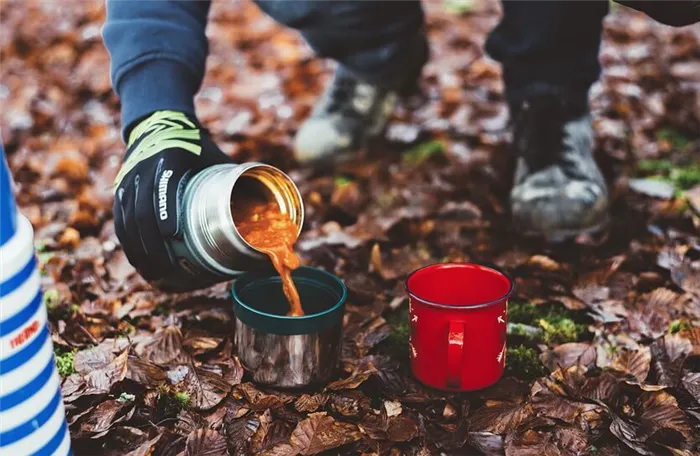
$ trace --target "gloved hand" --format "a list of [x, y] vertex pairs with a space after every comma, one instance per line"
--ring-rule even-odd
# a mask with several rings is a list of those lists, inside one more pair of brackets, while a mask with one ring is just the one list
[[207, 131], [200, 126], [196, 119], [181, 112], [169, 111], [157, 111], [136, 125], [130, 132], [125, 160], [115, 180], [115, 196], [113, 208], [116, 234], [122, 245], [128, 260], [147, 281], [156, 282], [170, 273], [176, 267], [165, 241], [178, 233], [178, 228], [181, 215], [179, 205], [185, 181], [198, 171], [216, 164], [232, 162], [212, 141]]

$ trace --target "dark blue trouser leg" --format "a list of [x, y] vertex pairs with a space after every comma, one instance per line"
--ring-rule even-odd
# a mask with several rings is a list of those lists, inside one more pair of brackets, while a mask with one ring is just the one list
[[[603, 18], [608, 9], [607, 1], [517, 1], [503, 1], [504, 17], [487, 41], [487, 51], [503, 64], [508, 100], [513, 103], [536, 91], [566, 91], [569, 97], [585, 103], [589, 86], [599, 77], [598, 52]], [[420, 32], [423, 26], [423, 11], [418, 1], [370, 1], [256, 0], [261, 9], [282, 24], [298, 30], [318, 55], [336, 60], [359, 77], [370, 82], [393, 88], [418, 75], [424, 59], [415, 56], [424, 51], [424, 40]]]
[[503, 1], [503, 18], [487, 39], [486, 51], [495, 59], [502, 63], [507, 98], [511, 106], [519, 104], [524, 98], [540, 93], [554, 93], [568, 98], [571, 103], [586, 105], [589, 88], [600, 76], [598, 56], [602, 30], [602, 21], [608, 10], [608, 1], [517, 1]]
[[334, 59], [355, 75], [363, 80], [389, 88], [399, 88], [405, 84], [411, 84], [419, 74], [426, 57], [427, 46], [422, 33], [424, 15], [419, 1], [324, 1], [256, 0], [257, 5], [279, 23], [298, 30], [319, 56]]

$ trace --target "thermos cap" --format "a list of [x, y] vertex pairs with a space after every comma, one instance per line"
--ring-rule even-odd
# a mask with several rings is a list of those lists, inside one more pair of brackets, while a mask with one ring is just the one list
[[8, 242], [14, 235], [17, 229], [17, 210], [14, 198], [12, 180], [2, 144], [0, 143], [0, 178], [0, 246]]

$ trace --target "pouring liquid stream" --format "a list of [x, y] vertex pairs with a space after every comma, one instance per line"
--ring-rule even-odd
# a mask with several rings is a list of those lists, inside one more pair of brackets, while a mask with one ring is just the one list
[[270, 260], [282, 279], [283, 290], [290, 306], [289, 316], [303, 316], [304, 314], [297, 289], [292, 279], [291, 272], [300, 266], [300, 260], [293, 248], [297, 238], [297, 226], [287, 214], [283, 213], [275, 202], [255, 200], [245, 202], [232, 209], [237, 229], [241, 236], [253, 247], [269, 256]]

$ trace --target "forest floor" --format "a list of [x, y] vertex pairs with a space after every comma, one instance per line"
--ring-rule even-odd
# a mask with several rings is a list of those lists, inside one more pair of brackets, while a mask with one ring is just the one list
[[[499, 65], [483, 55], [482, 44], [500, 15], [497, 2], [430, 2], [426, 11], [433, 55], [422, 80], [425, 97], [397, 111], [385, 141], [374, 145], [359, 158], [325, 176], [297, 166], [289, 154], [293, 136], [332, 72], [331, 65], [316, 59], [295, 33], [277, 26], [250, 2], [214, 2], [209, 29], [211, 48], [206, 79], [197, 101], [199, 117], [225, 151], [239, 161], [260, 160], [283, 168], [298, 183], [306, 204], [306, 224], [298, 248], [305, 263], [324, 268], [342, 277], [350, 290], [339, 370], [326, 388], [296, 394], [254, 386], [232, 353], [232, 313], [227, 284], [197, 293], [170, 295], [152, 290], [130, 267], [115, 237], [111, 214], [112, 186], [124, 149], [119, 132], [118, 101], [110, 89], [108, 56], [99, 37], [104, 17], [102, 1], [3, 1], [0, 28], [0, 128], [18, 190], [19, 207], [32, 223], [75, 455], [212, 455], [409, 454], [619, 455], [628, 454], [691, 456], [700, 450], [700, 27], [668, 28], [619, 6], [607, 17], [601, 54], [605, 74], [591, 91], [599, 159], [612, 191], [612, 225], [608, 234], [556, 247], [520, 239], [510, 227], [506, 202], [512, 174]], [[510, 304], [506, 376], [493, 387], [470, 394], [445, 394], [423, 388], [408, 373], [406, 301], [402, 282], [409, 272], [425, 264], [445, 261], [473, 261], [499, 266], [516, 280], [516, 294]]]

